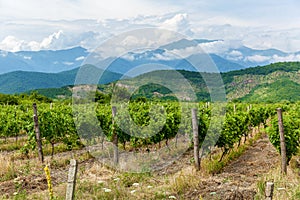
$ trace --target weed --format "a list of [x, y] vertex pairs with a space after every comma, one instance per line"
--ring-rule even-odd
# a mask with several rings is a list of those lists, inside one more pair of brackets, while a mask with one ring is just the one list
[[5, 181], [13, 179], [16, 177], [15, 163], [14, 159], [9, 159], [5, 158], [5, 156], [0, 155], [0, 181]]

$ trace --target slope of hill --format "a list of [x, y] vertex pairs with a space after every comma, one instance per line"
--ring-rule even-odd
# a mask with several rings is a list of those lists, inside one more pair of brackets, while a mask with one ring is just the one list
[[239, 99], [243, 100], [241, 101], [256, 102], [270, 102], [291, 101], [300, 101], [300, 97], [299, 93], [300, 89], [300, 84], [293, 81], [289, 79], [283, 77], [278, 80], [276, 80], [272, 83], [269, 84], [267, 83], [255, 86], [250, 92], [250, 93]]
[[[79, 68], [77, 68], [72, 70], [58, 73], [51, 73], [31, 72], [19, 71], [3, 74], [0, 75], [0, 93], [9, 94], [25, 92], [32, 90], [46, 88], [59, 88], [70, 85], [74, 85], [75, 81]], [[119, 80], [122, 76], [121, 74], [113, 73], [114, 72], [105, 71], [102, 76], [100, 84], [104, 84], [109, 83], [116, 80]], [[89, 66], [81, 67], [82, 69], [88, 70], [87, 74], [100, 74], [101, 70], [97, 68]], [[86, 80], [89, 80], [89, 77], [86, 77]], [[93, 72], [88, 72], [90, 70]]]
[[[300, 62], [284, 62], [280, 63], [276, 63], [265, 66], [260, 66], [241, 70], [233, 71], [221, 74], [224, 84], [226, 92], [226, 98], [229, 100], [237, 99], [242, 101], [255, 102], [297, 101], [300, 100], [300, 96], [298, 92], [300, 88]], [[130, 79], [119, 80], [123, 75], [106, 71], [101, 78], [101, 84], [108, 83], [118, 80], [117, 85], [130, 91], [133, 97], [145, 96], [149, 98], [173, 99], [178, 98], [182, 100], [191, 100], [192, 95], [195, 94], [197, 99], [203, 101], [207, 101], [211, 98], [202, 75], [206, 77], [210, 83], [214, 83], [216, 76], [215, 74], [203, 73], [181, 70], [162, 70], [145, 73]], [[16, 93], [39, 89], [38, 92], [52, 98], [59, 96], [71, 96], [71, 91], [69, 87], [62, 87], [73, 85], [78, 69], [75, 69], [70, 71], [54, 74], [26, 72], [16, 72], [0, 75], [0, 93]], [[111, 91], [112, 84], [98, 86], [104, 92]], [[89, 66], [83, 70], [93, 70], [93, 76], [97, 76], [100, 72], [95, 71], [93, 67]], [[90, 76], [90, 72], [88, 76], [83, 79], [87, 81], [95, 78]]]
[[[235, 71], [221, 74], [226, 91], [226, 99], [231, 100], [238, 99], [242, 101], [255, 102], [265, 102], [292, 101], [296, 101], [300, 100], [300, 96], [298, 92], [300, 88], [300, 62], [281, 62], [283, 63], [278, 63]], [[206, 83], [203, 78], [202, 75], [209, 79], [208, 82], [212, 83], [217, 76], [205, 73], [202, 74], [194, 72], [179, 70], [180, 71], [159, 71], [147, 73], [129, 80], [121, 81], [122, 85], [132, 86], [136, 85], [140, 85], [143, 83], [160, 83], [160, 86], [153, 87], [151, 84], [152, 97], [157, 96], [164, 97], [173, 95], [171, 93], [165, 94], [159, 94], [158, 91], [162, 89], [165, 84], [175, 88], [179, 88], [179, 96], [185, 97], [190, 84], [192, 87], [198, 99], [205, 101], [210, 100], [210, 95], [206, 86]], [[146, 90], [138, 92], [144, 94]], [[183, 76], [178, 76], [178, 72]], [[185, 84], [187, 79], [189, 84]], [[140, 95], [136, 94], [134, 95], [138, 96]]]
[[281, 63], [276, 63], [265, 66], [256, 67], [243, 70], [230, 72], [223, 75], [223, 79], [226, 86], [227, 96], [228, 100], [235, 99], [239, 99], [245, 101], [258, 102], [263, 101], [273, 101], [273, 102], [285, 100], [290, 101], [294, 101], [298, 100], [297, 90], [292, 91], [290, 87], [296, 89], [298, 84], [300, 84], [300, 62], [283, 62]]

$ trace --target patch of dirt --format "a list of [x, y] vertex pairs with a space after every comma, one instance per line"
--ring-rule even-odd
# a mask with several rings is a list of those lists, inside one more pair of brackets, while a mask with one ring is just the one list
[[[29, 172], [32, 174], [25, 175], [21, 173], [17, 178], [8, 181], [0, 182], [0, 198], [2, 194], [6, 198], [12, 197], [16, 192], [26, 191], [26, 193], [31, 193], [43, 191], [48, 189], [48, 186], [44, 171], [42, 166], [36, 168]], [[51, 176], [51, 180], [53, 187], [67, 182], [69, 165], [64, 166], [66, 167], [60, 167], [50, 166]], [[71, 152], [72, 151], [57, 154], [53, 157], [56, 159], [58, 158], [63, 159], [74, 157], [75, 155], [78, 156], [86, 152], [85, 150], [79, 150]], [[79, 161], [79, 165], [84, 167], [95, 160], [94, 159], [90, 159], [80, 162]], [[46, 155], [45, 159], [45, 163], [51, 162], [51, 157]], [[36, 157], [30, 162], [38, 162]]]
[[[46, 190], [47, 188], [47, 181], [45, 177], [41, 176], [35, 176], [31, 175], [33, 176], [21, 177], [19, 177], [13, 180], [11, 180], [0, 183], [0, 194], [1, 194], [7, 197], [6, 198], [10, 197], [16, 192], [20, 192], [24, 190], [28, 190], [33, 192], [36, 191]], [[55, 182], [55, 178], [53, 181]]]
[[279, 154], [269, 141], [268, 136], [263, 136], [263, 138], [259, 139], [251, 146], [246, 150], [244, 154], [224, 168], [222, 173], [212, 176], [205, 180], [201, 180], [199, 184], [196, 189], [188, 191], [184, 194], [184, 199], [198, 199], [201, 197], [208, 200], [220, 199], [225, 200], [253, 200], [256, 193], [256, 184], [262, 175], [268, 172], [273, 168], [278, 165], [279, 160], [280, 162]]
[[189, 167], [192, 165], [193, 165], [191, 160], [193, 155], [193, 150], [191, 149], [182, 154], [182, 156], [178, 159], [174, 160], [173, 163], [172, 163], [166, 167], [158, 171], [155, 171], [154, 174], [159, 175], [163, 175], [176, 174], [174, 173], [178, 172], [184, 168]]

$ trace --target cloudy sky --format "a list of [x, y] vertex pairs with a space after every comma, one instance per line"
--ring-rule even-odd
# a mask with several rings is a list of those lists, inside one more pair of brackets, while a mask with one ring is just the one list
[[274, 48], [289, 52], [300, 51], [300, 13], [298, 9], [300, 5], [300, 1], [292, 0], [234, 0], [230, 1], [224, 0], [199, 0], [195, 1], [173, 0], [102, 0], [54, 0], [50, 1], [42, 0], [0, 0], [0, 49], [8, 51], [51, 49], [63, 49], [76, 46], [82, 46], [89, 49], [95, 48], [105, 40], [126, 31], [146, 27], [157, 27], [172, 30], [186, 35], [191, 38], [212, 39], [222, 39], [227, 46], [245, 45], [252, 48], [261, 49]]

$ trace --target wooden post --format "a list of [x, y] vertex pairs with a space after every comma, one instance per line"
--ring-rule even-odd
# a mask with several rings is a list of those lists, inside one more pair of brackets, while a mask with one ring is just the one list
[[235, 105], [234, 103], [233, 108], [234, 113], [236, 113], [236, 103]]
[[38, 122], [37, 107], [36, 103], [33, 103], [33, 109], [34, 113], [33, 118], [34, 124], [34, 128], [36, 135], [36, 143], [37, 141], [38, 153], [39, 159], [43, 164], [44, 160], [42, 148], [42, 143], [41, 139], [39, 126]]
[[75, 189], [76, 181], [77, 171], [78, 165], [76, 160], [72, 159], [71, 161], [70, 159], [70, 166], [68, 176], [67, 188], [66, 195], [66, 200], [73, 200], [74, 198]]
[[113, 130], [111, 131], [113, 131], [112, 135], [113, 133], [112, 137], [114, 146], [114, 163], [116, 166], [119, 162], [119, 158], [118, 143], [118, 136], [115, 129], [115, 124], [114, 126], [115, 122], [114, 119], [116, 115], [117, 110], [115, 106], [112, 106], [112, 124]]
[[197, 109], [193, 108], [192, 111], [192, 118], [193, 134], [194, 150], [194, 154], [195, 166], [196, 170], [200, 170], [200, 166], [199, 151], [199, 139], [198, 126]]
[[280, 136], [280, 141], [281, 155], [282, 163], [281, 171], [283, 174], [287, 174], [287, 163], [286, 152], [286, 148], [284, 132], [283, 121], [282, 114], [282, 110], [281, 108], [277, 108], [278, 119], [278, 123]]
[[273, 196], [274, 187], [274, 183], [272, 182], [268, 182], [267, 181], [266, 186], [265, 192], [266, 200], [272, 200]]

